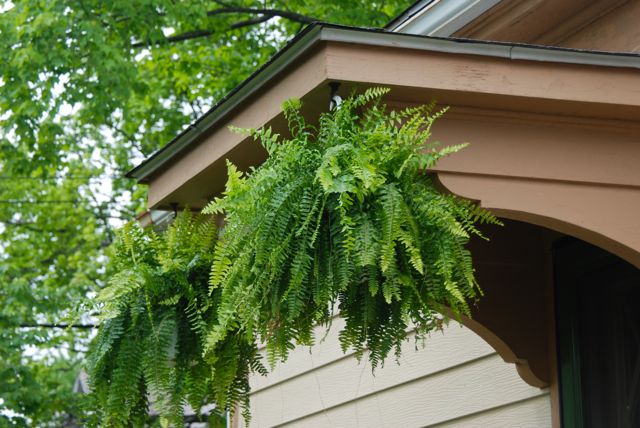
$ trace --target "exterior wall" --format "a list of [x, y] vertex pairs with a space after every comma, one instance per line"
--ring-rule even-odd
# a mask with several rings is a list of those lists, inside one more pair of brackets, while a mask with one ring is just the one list
[[559, 34], [564, 36], [589, 20], [591, 16], [600, 14], [624, 0], [501, 0], [498, 4], [454, 33], [452, 36], [475, 39], [522, 43], [549, 44], [555, 44], [540, 40], [549, 38]]
[[[303, 348], [295, 350], [286, 363], [279, 364], [268, 377], [254, 376], [251, 381], [253, 391], [251, 399], [252, 427], [284, 426], [289, 427], [426, 427], [476, 427], [480, 426], [503, 427], [551, 427], [551, 408], [548, 390], [528, 386], [518, 375], [514, 365], [505, 363], [488, 344], [468, 329], [452, 322], [443, 334], [435, 333], [426, 340], [425, 347], [410, 339], [403, 347], [403, 353], [398, 366], [392, 358], [372, 375], [369, 364], [365, 361], [360, 363], [350, 354], [344, 355], [340, 349], [336, 332], [340, 329], [341, 320], [336, 319], [329, 335], [312, 349]], [[319, 330], [318, 338], [323, 336], [323, 330]]]
[[502, 116], [478, 111], [474, 117], [453, 106], [450, 112], [434, 126], [434, 136], [441, 141], [470, 141], [471, 145], [466, 149], [441, 161], [436, 167], [442, 185], [452, 193], [477, 201], [500, 216], [542, 226], [552, 230], [577, 237], [613, 253], [640, 268], [640, 229], [635, 225], [640, 206], [640, 135], [637, 119], [631, 121], [595, 120], [577, 116], [560, 116], [545, 114], [529, 115], [511, 114]]

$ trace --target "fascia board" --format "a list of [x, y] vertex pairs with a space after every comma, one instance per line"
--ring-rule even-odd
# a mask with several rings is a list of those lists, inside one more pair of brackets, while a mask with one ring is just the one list
[[603, 52], [550, 48], [521, 45], [513, 45], [510, 49], [510, 60], [523, 60], [570, 64], [589, 65], [621, 68], [640, 68], [640, 56], [637, 54], [629, 54], [631, 55]]
[[406, 34], [386, 33], [388, 32], [354, 31], [348, 28], [326, 27], [320, 35], [321, 40], [329, 42], [350, 43], [380, 47], [386, 47], [448, 53], [478, 55], [505, 58], [510, 58], [509, 50], [510, 45], [487, 43], [476, 43], [464, 41], [458, 41], [451, 39], [426, 37]]
[[364, 30], [357, 31], [351, 28], [341, 27], [324, 27], [319, 39], [330, 42], [350, 43], [380, 47], [387, 47], [466, 55], [475, 55], [508, 59], [547, 62], [562, 64], [574, 64], [629, 68], [640, 68], [640, 55], [590, 51], [574, 49], [536, 46], [532, 45], [479, 41], [464, 39], [440, 38], [378, 31]]
[[368, 46], [408, 49], [466, 55], [475, 55], [513, 60], [520, 60], [613, 67], [640, 68], [640, 55], [586, 51], [562, 48], [545, 47], [497, 42], [475, 41], [463, 39], [439, 38], [390, 32], [381, 30], [346, 27], [324, 24], [312, 24], [270, 62], [257, 71], [238, 87], [214, 106], [211, 110], [180, 134], [170, 143], [128, 173], [127, 177], [134, 178], [140, 181], [146, 180], [174, 157], [178, 155], [201, 137], [208, 130], [248, 99], [320, 41], [342, 43], [350, 43]]

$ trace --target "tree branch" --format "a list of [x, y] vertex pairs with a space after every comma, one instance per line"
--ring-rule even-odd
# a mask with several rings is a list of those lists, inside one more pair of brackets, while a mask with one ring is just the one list
[[[317, 21], [315, 18], [294, 12], [282, 9], [255, 8], [226, 6], [207, 11], [207, 16], [211, 17], [221, 15], [239, 14], [260, 15], [256, 17], [235, 23], [230, 26], [231, 29], [236, 29], [258, 24], [269, 20], [275, 17], [279, 17], [303, 24], [310, 24]], [[137, 48], [146, 47], [154, 44], [173, 43], [199, 38], [211, 36], [214, 32], [210, 30], [195, 30], [176, 35], [165, 37], [164, 41], [159, 43], [145, 42], [138, 42], [131, 45], [132, 48]]]
[[[163, 43], [172, 43], [179, 42], [202, 37], [207, 37], [213, 34], [213, 32], [209, 30], [197, 30], [193, 31], [182, 33], [178, 35], [166, 37]], [[139, 42], [131, 45], [132, 48], [137, 48], [150, 46], [155, 43], [145, 42]]]
[[279, 17], [298, 22], [310, 24], [318, 20], [317, 19], [291, 11], [280, 9], [258, 8], [234, 7], [223, 7], [206, 12], [209, 17], [224, 14], [254, 14], [272, 17]]
[[254, 18], [238, 22], [231, 25], [232, 30], [233, 29], [237, 29], [249, 26], [258, 24], [269, 20], [273, 17], [270, 16], [264, 15], [263, 16], [259, 16]]

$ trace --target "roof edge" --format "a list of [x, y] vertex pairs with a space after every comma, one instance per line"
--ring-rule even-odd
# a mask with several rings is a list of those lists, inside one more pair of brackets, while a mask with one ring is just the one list
[[432, 0], [414, 5], [415, 10], [409, 13], [406, 18], [396, 22], [386, 28], [394, 32], [416, 34], [441, 37], [450, 37], [457, 31], [500, 3], [503, 0]]
[[227, 115], [256, 91], [262, 87], [313, 45], [319, 41], [319, 36], [322, 26], [318, 23], [312, 23], [300, 32], [269, 60], [221, 99], [210, 109], [194, 122], [187, 127], [168, 143], [138, 165], [125, 174], [127, 178], [132, 178], [142, 181], [146, 179], [169, 160], [180, 152], [223, 117]]
[[640, 68], [640, 54], [605, 52], [521, 44], [464, 39], [444, 38], [390, 32], [382, 29], [369, 29], [319, 23], [314, 23], [307, 27], [272, 58], [216, 104], [211, 109], [183, 131], [167, 144], [126, 174], [126, 176], [144, 182], [170, 160], [184, 151], [195, 141], [243, 102], [264, 86], [318, 42], [323, 41], [362, 44], [360, 45], [400, 48], [465, 55], [476, 55], [514, 60], [538, 61], [559, 63], [629, 68]]
[[402, 12], [397, 16], [387, 23], [383, 28], [389, 31], [395, 31], [395, 29], [402, 25], [407, 21], [414, 18], [417, 15], [426, 7], [430, 4], [439, 0], [417, 0]]

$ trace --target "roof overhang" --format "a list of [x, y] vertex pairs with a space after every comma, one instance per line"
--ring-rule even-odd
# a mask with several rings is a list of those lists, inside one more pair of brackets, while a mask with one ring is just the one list
[[640, 72], [640, 56], [635, 54], [617, 54], [502, 43], [437, 38], [320, 24], [315, 24], [307, 28], [271, 60], [167, 145], [130, 172], [129, 176], [149, 184], [149, 206], [153, 208], [167, 207], [176, 204], [197, 208], [222, 190], [226, 176], [225, 159], [230, 159], [245, 168], [263, 161], [265, 154], [259, 146], [243, 136], [229, 132], [228, 126], [250, 127], [271, 126], [277, 131], [285, 131], [280, 106], [284, 100], [293, 97], [302, 99], [310, 118], [327, 109], [330, 91], [328, 83], [334, 81], [342, 82], [341, 94], [346, 95], [352, 88], [379, 85], [393, 87], [390, 102], [408, 103], [429, 101], [433, 97], [442, 104], [494, 110], [525, 111], [551, 114], [623, 120], [640, 118]]

